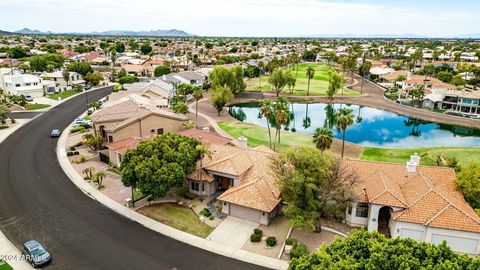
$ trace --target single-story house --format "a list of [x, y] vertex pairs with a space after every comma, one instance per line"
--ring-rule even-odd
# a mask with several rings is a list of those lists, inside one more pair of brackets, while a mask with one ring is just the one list
[[455, 251], [475, 256], [480, 253], [480, 218], [464, 199], [455, 184], [455, 171], [451, 168], [427, 166], [419, 166], [420, 157], [414, 154], [406, 165], [389, 163], [354, 160], [344, 160], [342, 165], [355, 172], [360, 179], [354, 188], [356, 199], [348, 209], [346, 215], [346, 224], [357, 227], [365, 227], [370, 231], [378, 231], [392, 237], [411, 238], [417, 241], [438, 244], [444, 241]]
[[140, 103], [138, 100], [130, 99], [111, 106], [105, 103], [105, 107], [91, 115], [95, 135], [101, 136], [104, 140], [110, 143], [116, 141], [126, 139], [134, 136], [143, 137], [152, 134], [161, 134], [171, 132], [176, 132], [182, 130], [184, 125], [189, 119], [187, 116], [173, 113], [165, 109], [161, 109], [155, 106], [144, 103]]
[[222, 212], [226, 214], [267, 225], [278, 213], [280, 209], [280, 193], [277, 183], [277, 179], [270, 170], [271, 158], [278, 154], [263, 145], [255, 148], [241, 147], [243, 148], [228, 145], [206, 144], [212, 154], [197, 163], [197, 169], [187, 177], [190, 192], [199, 195], [209, 196], [213, 195], [217, 192], [224, 192], [216, 198], [222, 203]]

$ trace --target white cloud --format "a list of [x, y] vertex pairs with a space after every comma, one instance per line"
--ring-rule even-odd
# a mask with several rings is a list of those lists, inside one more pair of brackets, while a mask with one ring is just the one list
[[480, 25], [480, 19], [472, 9], [465, 12], [417, 10], [406, 7], [396, 7], [385, 4], [380, 5], [339, 2], [333, 2], [314, 0], [298, 0], [294, 1], [280, 0], [188, 0], [166, 1], [144, 0], [131, 1], [123, 0], [85, 0], [81, 1], [63, 0], [26, 0], [20, 1], [0, 0], [0, 17], [2, 17], [2, 26], [7, 30], [14, 30], [25, 27], [56, 31], [86, 31], [116, 29], [124, 29], [139, 30], [176, 28], [200, 35], [255, 36], [296, 36], [314, 34], [373, 34], [408, 33], [430, 35], [450, 35], [460, 33], [472, 33], [478, 31], [475, 26]]

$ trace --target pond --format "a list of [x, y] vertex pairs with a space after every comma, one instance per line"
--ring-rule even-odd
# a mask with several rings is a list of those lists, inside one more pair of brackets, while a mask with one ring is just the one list
[[[313, 134], [317, 127], [327, 127], [332, 130], [335, 138], [342, 139], [342, 131], [336, 128], [335, 117], [336, 111], [341, 108], [347, 108], [352, 109], [355, 116], [355, 123], [346, 130], [346, 141], [365, 146], [388, 148], [414, 148], [429, 147], [480, 146], [480, 130], [449, 125], [433, 123], [418, 119], [376, 109], [356, 105], [313, 103], [289, 103], [290, 120], [284, 130], [309, 134]], [[234, 105], [228, 109], [230, 115], [241, 121], [255, 124], [266, 127], [266, 120], [259, 115], [260, 103], [244, 103]]]

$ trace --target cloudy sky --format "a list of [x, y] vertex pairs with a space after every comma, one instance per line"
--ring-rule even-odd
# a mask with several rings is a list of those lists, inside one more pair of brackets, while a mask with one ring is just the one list
[[173, 1], [157, 0], [0, 0], [0, 30], [15, 31], [25, 27], [44, 31], [65, 32], [80, 32], [114, 30], [180, 29], [196, 35], [217, 36], [296, 36], [352, 34], [357, 35], [388, 34], [411, 34], [431, 36], [454, 36], [464, 34], [480, 34], [480, 1], [476, 0], [312, 0], [177, 0]]

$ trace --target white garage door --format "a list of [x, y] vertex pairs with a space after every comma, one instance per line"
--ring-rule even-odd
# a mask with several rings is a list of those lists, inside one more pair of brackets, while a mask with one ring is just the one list
[[423, 241], [423, 231], [410, 229], [401, 229], [401, 238], [410, 238], [415, 240], [419, 242], [422, 241]]
[[440, 244], [443, 242], [441, 241], [446, 241], [449, 246], [455, 251], [470, 254], [475, 254], [478, 243], [478, 240], [469, 238], [464, 238], [442, 235], [436, 234], [432, 234], [432, 243], [435, 244]]
[[257, 210], [240, 206], [232, 204], [230, 206], [230, 215], [241, 218], [256, 222], [260, 222], [261, 214], [261, 212]]

